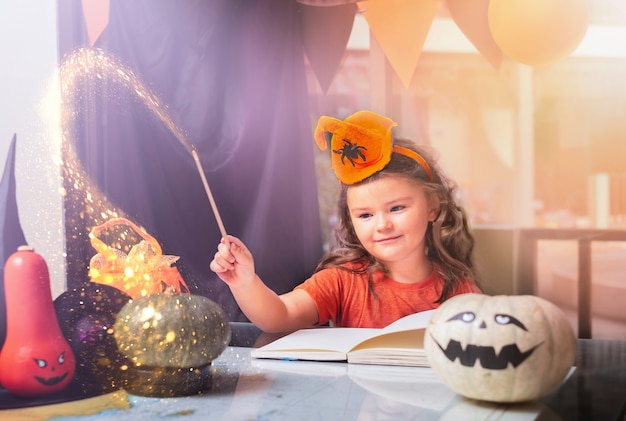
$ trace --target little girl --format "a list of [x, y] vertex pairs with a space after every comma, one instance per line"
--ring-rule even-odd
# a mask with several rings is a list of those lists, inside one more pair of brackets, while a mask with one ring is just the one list
[[223, 238], [209, 267], [228, 285], [241, 309], [250, 321], [266, 332], [283, 332], [326, 323], [343, 327], [383, 327], [406, 315], [435, 308], [452, 296], [464, 293], [479, 292], [478, 277], [472, 260], [473, 240], [464, 210], [455, 203], [453, 185], [426, 154], [409, 141], [392, 138], [392, 128], [397, 124], [390, 119], [369, 111], [360, 111], [342, 121], [326, 116], [321, 117], [315, 130], [314, 137], [320, 149], [325, 150], [329, 141], [332, 150], [331, 159], [333, 169], [342, 184], [338, 203], [340, 221], [336, 233], [336, 245], [322, 260], [311, 277], [288, 293], [278, 295], [266, 286], [255, 273], [253, 255], [238, 238], [229, 235], [227, 244]]

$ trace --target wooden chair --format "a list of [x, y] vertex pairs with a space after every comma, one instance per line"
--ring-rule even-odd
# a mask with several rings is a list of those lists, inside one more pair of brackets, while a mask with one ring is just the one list
[[572, 240], [577, 242], [578, 248], [578, 269], [577, 273], [578, 295], [578, 338], [592, 338], [592, 311], [591, 307], [592, 291], [592, 242], [605, 241], [613, 241], [626, 242], [626, 230], [600, 229], [523, 228], [519, 230], [517, 276], [517, 294], [536, 294], [538, 287], [537, 258], [538, 240]]

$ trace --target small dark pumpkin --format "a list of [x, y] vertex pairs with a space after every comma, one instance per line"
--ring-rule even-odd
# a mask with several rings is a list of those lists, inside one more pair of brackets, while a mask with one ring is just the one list
[[61, 330], [64, 336], [69, 343], [76, 358], [76, 379], [85, 393], [90, 395], [107, 393], [118, 389], [123, 386], [121, 380], [129, 363], [127, 358], [119, 352], [113, 334], [113, 327], [118, 313], [132, 298], [115, 287], [93, 282], [86, 282], [79, 287], [65, 291], [54, 300], [54, 306], [58, 316]]
[[231, 329], [224, 312], [218, 304], [205, 297], [197, 295], [161, 293], [137, 298], [126, 304], [118, 313], [114, 327], [114, 335], [119, 351], [123, 354], [136, 366], [183, 368], [188, 367], [201, 367], [211, 362], [222, 353], [230, 341]]

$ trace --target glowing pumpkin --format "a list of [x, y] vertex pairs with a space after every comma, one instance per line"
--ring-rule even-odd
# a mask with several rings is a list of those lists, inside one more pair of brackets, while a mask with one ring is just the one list
[[114, 327], [114, 335], [119, 351], [128, 358], [130, 365], [124, 369], [125, 373], [122, 382], [126, 390], [134, 394], [159, 397], [180, 396], [200, 393], [211, 386], [211, 362], [222, 353], [230, 341], [231, 329], [225, 314], [220, 306], [208, 298], [199, 295], [177, 294], [170, 288], [164, 292], [137, 298], [126, 304], [117, 315]]
[[117, 315], [114, 327], [114, 335], [119, 351], [137, 366], [185, 368], [190, 367], [200, 367], [209, 363], [223, 352], [230, 340], [231, 332], [230, 326], [224, 313], [220, 306], [208, 298], [199, 295], [173, 294], [167, 292], [137, 298], [126, 304]]
[[576, 347], [575, 335], [564, 313], [551, 302], [535, 296], [491, 296], [479, 294], [462, 294], [454, 297], [443, 303], [434, 314], [426, 330], [424, 344], [431, 366], [442, 382], [459, 394], [472, 399], [496, 402], [515, 402], [532, 401], [548, 394], [561, 384], [574, 362]]

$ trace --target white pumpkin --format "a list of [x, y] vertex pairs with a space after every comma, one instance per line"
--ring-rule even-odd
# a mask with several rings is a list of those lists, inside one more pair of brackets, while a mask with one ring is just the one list
[[576, 339], [569, 321], [559, 308], [547, 300], [534, 296], [492, 296], [480, 294], [463, 294], [451, 298], [442, 304], [434, 314], [426, 330], [424, 344], [430, 364], [442, 382], [456, 392], [468, 398], [496, 402], [516, 402], [531, 401], [546, 395], [559, 386], [568, 373], [574, 362], [576, 350]]

